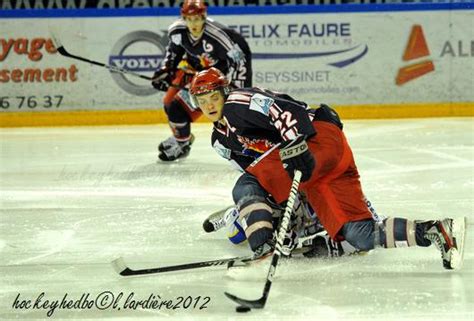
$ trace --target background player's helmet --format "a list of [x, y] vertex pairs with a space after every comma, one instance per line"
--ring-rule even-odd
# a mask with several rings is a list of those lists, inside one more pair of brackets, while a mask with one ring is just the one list
[[207, 93], [215, 90], [222, 89], [224, 94], [226, 94], [228, 90], [229, 82], [228, 80], [222, 72], [216, 68], [212, 67], [212, 68], [204, 70], [196, 74], [193, 79], [191, 83], [190, 90], [191, 95], [195, 96]]
[[189, 16], [198, 15], [205, 16], [207, 12], [207, 8], [203, 0], [185, 0], [181, 9], [181, 14], [184, 18], [184, 16]]

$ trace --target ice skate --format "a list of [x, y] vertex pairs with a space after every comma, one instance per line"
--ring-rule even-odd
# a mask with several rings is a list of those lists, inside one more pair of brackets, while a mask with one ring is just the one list
[[190, 149], [195, 137], [192, 133], [188, 141], [182, 142], [177, 141], [175, 137], [171, 136], [159, 144], [158, 148], [159, 154], [159, 159], [163, 161], [173, 161], [182, 158], [184, 158], [189, 155]]
[[191, 148], [191, 146], [194, 140], [194, 136], [192, 134], [188, 141], [181, 142], [177, 141], [175, 137], [171, 137], [161, 143], [158, 147], [160, 152], [158, 156], [160, 160], [167, 162], [168, 161], [173, 161], [184, 158], [188, 156]]
[[346, 241], [336, 241], [331, 238], [325, 230], [322, 230], [317, 233], [312, 235], [301, 238], [301, 245], [298, 249], [305, 257], [310, 258], [335, 258], [343, 256], [347, 256], [364, 254], [368, 252], [361, 251], [357, 249]]
[[448, 218], [438, 221], [427, 222], [429, 225], [425, 232], [425, 238], [431, 241], [440, 250], [444, 268], [449, 269], [458, 269], [462, 268], [463, 258], [466, 218], [452, 219]]
[[158, 145], [158, 151], [161, 152], [162, 152], [168, 149], [177, 144], [176, 138], [173, 136], [171, 136], [165, 140]]
[[[165, 140], [161, 142], [158, 146], [158, 151], [161, 152], [162, 152], [172, 147], [178, 143], [175, 137], [174, 136], [170, 136]], [[195, 138], [193, 134], [191, 134], [190, 141], [190, 145], [192, 145], [194, 141]]]
[[235, 206], [232, 205], [224, 209], [211, 214], [203, 223], [203, 229], [208, 233], [216, 231], [226, 226], [226, 220], [230, 214], [235, 212], [233, 211], [237, 211], [235, 207]]
[[[303, 243], [303, 254], [305, 257], [312, 258], [337, 257], [342, 256], [346, 254], [343, 245], [339, 242], [332, 240], [329, 236], [326, 231], [321, 231], [314, 236], [314, 238], [310, 239], [308, 243]], [[352, 249], [348, 253], [353, 253]]]
[[270, 240], [265, 243], [261, 245], [254, 251], [253, 258], [255, 260], [261, 260], [268, 257], [268, 256], [272, 255], [275, 247], [274, 245], [274, 241], [272, 240]]

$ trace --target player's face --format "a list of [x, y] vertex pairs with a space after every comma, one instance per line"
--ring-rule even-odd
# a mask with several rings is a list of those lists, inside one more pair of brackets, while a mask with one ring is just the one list
[[204, 17], [200, 15], [194, 15], [190, 16], [185, 16], [184, 19], [186, 23], [186, 25], [189, 31], [193, 36], [197, 38], [201, 36], [203, 32], [204, 29], [205, 17]]
[[222, 117], [222, 111], [224, 104], [224, 98], [221, 92], [218, 89], [217, 91], [213, 91], [196, 97], [199, 106], [201, 110], [207, 118], [214, 122], [219, 121]]

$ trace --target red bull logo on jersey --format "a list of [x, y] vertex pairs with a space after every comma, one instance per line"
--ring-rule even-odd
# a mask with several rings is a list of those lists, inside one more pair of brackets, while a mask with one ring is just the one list
[[237, 137], [239, 141], [243, 146], [243, 153], [246, 155], [253, 157], [258, 157], [264, 153], [271, 148], [274, 144], [269, 141], [265, 139], [250, 139], [245, 137], [239, 136], [237, 136]]
[[203, 53], [199, 58], [200, 58], [200, 65], [205, 69], [209, 68], [213, 66], [218, 62], [207, 53]]

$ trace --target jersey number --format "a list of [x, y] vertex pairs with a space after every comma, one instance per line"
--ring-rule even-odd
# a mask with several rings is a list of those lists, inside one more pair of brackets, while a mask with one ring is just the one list
[[275, 127], [282, 132], [283, 132], [297, 124], [297, 120], [293, 119], [292, 118], [292, 114], [288, 111], [284, 111], [280, 116], [278, 120], [275, 123]]

